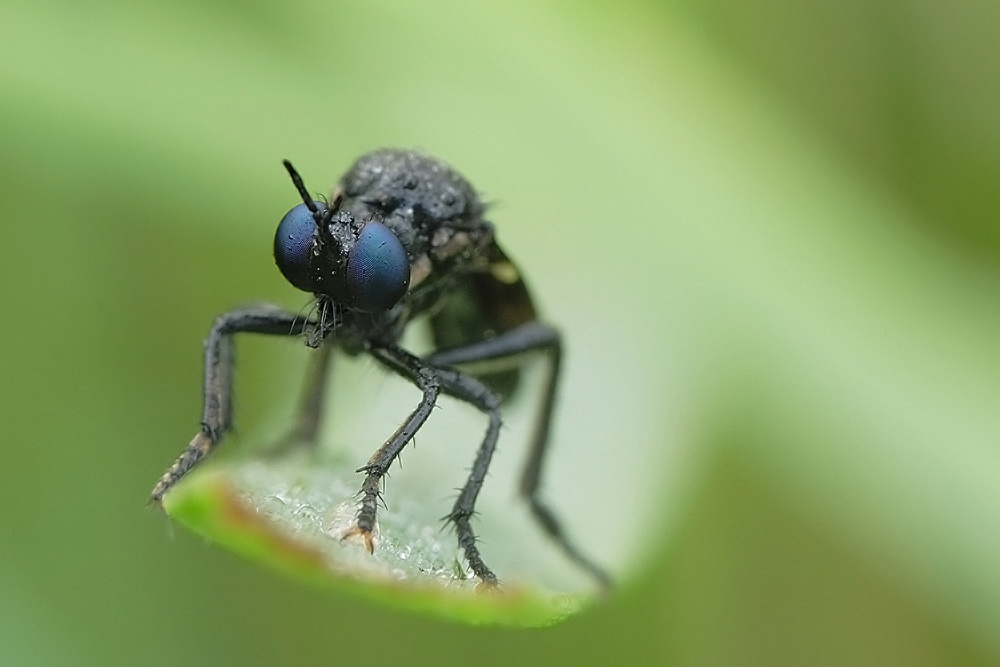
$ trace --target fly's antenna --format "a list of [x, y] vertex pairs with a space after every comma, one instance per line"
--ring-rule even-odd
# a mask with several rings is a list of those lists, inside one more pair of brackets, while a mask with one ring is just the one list
[[321, 214], [319, 210], [304, 184], [304, 182], [300, 175], [288, 159], [284, 159], [283, 164], [290, 176], [299, 194], [307, 208], [311, 211], [318, 222]]
[[299, 194], [304, 204], [312, 214], [320, 232], [324, 237], [329, 236], [328, 224], [332, 218], [333, 212], [332, 208], [328, 207], [322, 210], [317, 206], [306, 187], [302, 178], [289, 160], [285, 159], [282, 162]]

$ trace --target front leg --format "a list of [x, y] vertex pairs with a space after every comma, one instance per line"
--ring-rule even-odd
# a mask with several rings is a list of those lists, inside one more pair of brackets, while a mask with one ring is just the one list
[[205, 350], [204, 400], [201, 428], [171, 467], [165, 472], [151, 493], [151, 503], [160, 504], [164, 495], [193, 467], [210, 452], [232, 426], [232, 398], [233, 336], [237, 333], [254, 333], [274, 335], [299, 336], [303, 328], [312, 324], [296, 315], [273, 306], [260, 306], [228, 312], [216, 319], [204, 344]]
[[369, 353], [381, 363], [400, 375], [410, 380], [420, 388], [423, 393], [421, 401], [417, 407], [391, 437], [373, 455], [367, 464], [357, 471], [367, 473], [361, 489], [361, 506], [354, 525], [343, 537], [360, 536], [369, 552], [374, 550], [373, 534], [380, 495], [381, 481], [392, 463], [428, 418], [440, 392], [440, 382], [436, 371], [413, 355], [394, 345], [373, 347]]

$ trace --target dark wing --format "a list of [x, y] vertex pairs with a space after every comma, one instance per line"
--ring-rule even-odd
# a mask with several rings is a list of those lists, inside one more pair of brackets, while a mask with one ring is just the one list
[[[450, 294], [444, 305], [430, 320], [436, 350], [454, 348], [489, 339], [527, 322], [537, 320], [537, 315], [528, 290], [516, 266], [494, 241], [487, 250], [487, 262], [485, 270], [465, 275], [456, 290]], [[464, 368], [468, 372], [475, 375], [494, 390], [506, 397], [513, 393], [518, 385], [520, 358], [513, 358], [490, 361], [489, 365]]]

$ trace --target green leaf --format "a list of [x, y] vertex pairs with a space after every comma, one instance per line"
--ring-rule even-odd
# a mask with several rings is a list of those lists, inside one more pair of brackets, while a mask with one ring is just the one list
[[485, 587], [467, 572], [452, 534], [420, 499], [406, 498], [380, 511], [375, 552], [371, 554], [354, 538], [342, 539], [355, 514], [356, 474], [346, 466], [315, 465], [301, 456], [281, 461], [261, 460], [219, 466], [191, 475], [165, 496], [163, 506], [169, 515], [195, 532], [236, 553], [300, 579], [346, 591], [399, 608], [472, 624], [543, 626], [555, 623], [592, 602], [593, 595], [556, 593], [545, 589], [540, 582], [503, 582], [499, 588]]

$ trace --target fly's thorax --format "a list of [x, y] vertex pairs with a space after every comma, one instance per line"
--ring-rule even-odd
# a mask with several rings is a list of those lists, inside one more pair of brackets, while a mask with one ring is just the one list
[[338, 192], [342, 193], [346, 209], [358, 216], [368, 216], [380, 220], [396, 234], [405, 247], [412, 250], [414, 257], [427, 250], [437, 228], [448, 227], [459, 229], [477, 227], [483, 213], [483, 206], [470, 184], [444, 162], [418, 152], [393, 149], [382, 149], [360, 157], [345, 174], [338, 185]]

